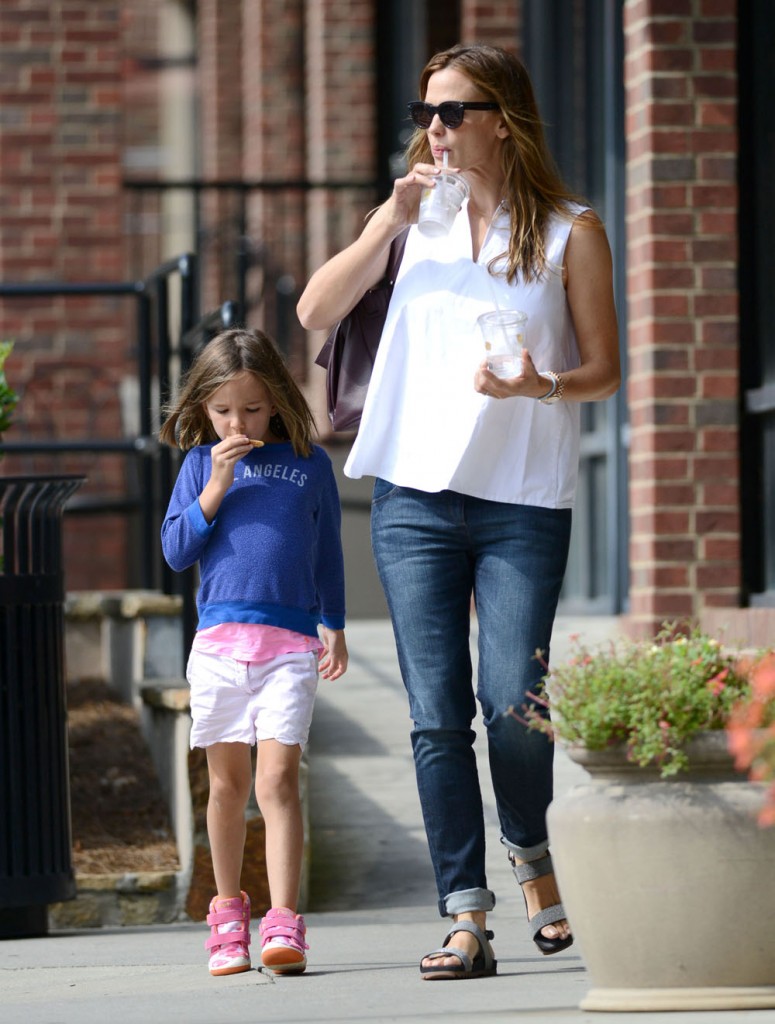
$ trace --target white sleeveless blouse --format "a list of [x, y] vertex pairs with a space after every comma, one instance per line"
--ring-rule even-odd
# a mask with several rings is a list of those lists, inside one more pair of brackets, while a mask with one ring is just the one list
[[425, 239], [415, 227], [411, 228], [387, 316], [360, 428], [344, 470], [348, 477], [378, 476], [398, 485], [431, 492], [450, 490], [490, 500], [555, 508], [572, 507], [576, 488], [579, 448], [579, 403], [562, 401], [549, 406], [530, 398], [493, 399], [477, 394], [473, 386], [475, 372], [485, 353], [475, 319], [483, 312], [498, 307], [519, 309], [528, 314], [525, 342], [537, 369], [561, 372], [579, 365], [578, 349], [562, 280], [564, 252], [573, 222], [584, 207], [572, 206], [570, 218], [553, 217], [547, 231], [548, 266], [542, 280], [509, 285], [504, 276], [494, 277], [487, 270], [488, 263], [508, 249], [509, 218], [504, 208], [496, 213], [476, 262], [472, 262], [472, 243], [465, 203], [447, 238]]

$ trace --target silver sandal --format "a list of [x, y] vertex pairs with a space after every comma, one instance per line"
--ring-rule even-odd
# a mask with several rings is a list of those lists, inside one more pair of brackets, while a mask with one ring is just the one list
[[[542, 928], [567, 919], [562, 903], [558, 903], [543, 909], [527, 920], [531, 938], [544, 955], [551, 955], [567, 948], [573, 944], [573, 935], [571, 934], [564, 938], [548, 938], [542, 935]], [[521, 887], [523, 883], [554, 873], [551, 856], [548, 854], [536, 860], [522, 864], [516, 862], [513, 853], [508, 853], [516, 879]], [[523, 890], [523, 897], [527, 912], [527, 900]]]
[[[472, 978], [491, 976], [497, 974], [497, 961], [494, 957], [490, 942], [494, 935], [491, 930], [484, 931], [472, 921], [458, 921], [450, 930], [444, 940], [444, 946], [430, 952], [422, 959], [438, 959], [448, 956], [456, 956], [460, 961], [462, 967], [438, 966], [423, 966], [421, 961], [420, 972], [426, 980], [446, 980]], [[474, 935], [479, 944], [480, 950], [473, 959], [463, 950], [454, 946], [447, 945], [454, 935], [462, 931], [466, 931]]]

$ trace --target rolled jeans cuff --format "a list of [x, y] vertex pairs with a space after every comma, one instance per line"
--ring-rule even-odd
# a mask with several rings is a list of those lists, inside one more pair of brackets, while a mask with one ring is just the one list
[[520, 861], [527, 863], [539, 859], [545, 855], [549, 847], [549, 842], [548, 838], [540, 843], [530, 847], [521, 847], [509, 841], [503, 836], [501, 836], [500, 842], [518, 857]]
[[490, 911], [494, 908], [496, 900], [493, 891], [481, 888], [474, 888], [448, 894], [444, 899], [439, 901], [439, 908], [441, 916], [453, 916], [461, 913], [475, 911]]

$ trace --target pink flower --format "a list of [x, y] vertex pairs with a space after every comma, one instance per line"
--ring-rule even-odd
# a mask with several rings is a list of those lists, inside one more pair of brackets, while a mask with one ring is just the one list
[[758, 817], [758, 824], [762, 827], [768, 827], [775, 826], [775, 794], [769, 797], [768, 801], [760, 811]]
[[753, 676], [753, 691], [755, 696], [762, 701], [766, 701], [775, 698], [775, 655], [769, 655], [754, 669]]
[[718, 697], [726, 688], [724, 683], [719, 676], [717, 676], [707, 681], [706, 685], [707, 689], [711, 692], [714, 697]]
[[756, 745], [749, 730], [735, 726], [729, 728], [727, 734], [727, 743], [729, 751], [735, 759], [735, 764], [738, 770], [748, 768], [752, 762], [756, 752]]

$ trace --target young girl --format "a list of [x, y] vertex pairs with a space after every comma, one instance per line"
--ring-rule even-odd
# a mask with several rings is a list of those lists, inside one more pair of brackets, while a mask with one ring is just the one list
[[204, 348], [189, 372], [161, 430], [161, 441], [187, 450], [162, 528], [163, 553], [176, 572], [198, 563], [200, 579], [197, 601], [199, 621], [186, 673], [191, 687], [192, 747], [206, 747], [210, 788], [207, 821], [217, 893], [210, 905], [209, 970], [215, 976], [250, 970], [250, 901], [239, 885], [246, 833], [245, 811], [252, 781], [251, 746], [257, 743], [255, 794], [265, 822], [267, 871], [272, 907], [260, 923], [263, 965], [278, 973], [301, 973], [306, 967], [305, 919], [296, 913], [303, 847], [303, 828], [299, 792], [299, 763], [308, 736], [319, 674], [333, 680], [345, 673], [348, 657], [344, 634], [344, 579], [338, 492], [330, 460], [321, 447], [311, 444], [313, 421], [310, 409], [271, 340], [260, 331], [225, 330]]

